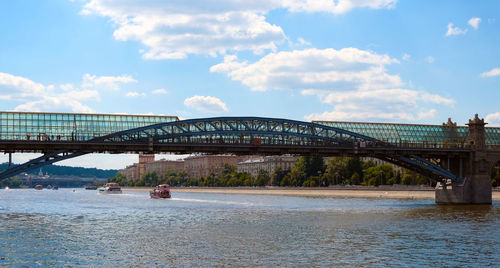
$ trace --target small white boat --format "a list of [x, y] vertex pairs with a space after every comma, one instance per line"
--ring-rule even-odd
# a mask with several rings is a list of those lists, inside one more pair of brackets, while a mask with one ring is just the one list
[[117, 183], [108, 183], [102, 187], [101, 186], [98, 190], [99, 193], [104, 194], [120, 194], [122, 193], [121, 188]]

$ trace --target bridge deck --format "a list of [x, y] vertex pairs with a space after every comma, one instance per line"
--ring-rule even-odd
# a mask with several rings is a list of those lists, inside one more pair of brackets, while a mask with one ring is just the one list
[[[411, 124], [383, 123], [345, 122], [333, 121], [312, 121], [315, 123], [347, 130], [361, 134], [394, 144], [420, 144], [434, 146], [438, 148], [457, 147], [465, 147], [468, 133], [468, 126], [431, 125]], [[500, 145], [500, 128], [496, 127], [486, 127], [486, 144], [493, 147]]]

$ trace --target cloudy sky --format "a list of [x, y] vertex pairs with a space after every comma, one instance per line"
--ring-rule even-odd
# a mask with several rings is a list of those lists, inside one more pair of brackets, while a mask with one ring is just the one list
[[[167, 1], [145, 0], [68, 0], [38, 1], [0, 1], [0, 106], [6, 111], [84, 112], [175, 115], [184, 118], [243, 115], [288, 118], [302, 120], [328, 120], [440, 124], [450, 118], [462, 125], [477, 112], [493, 126], [500, 126], [500, 30], [500, 1], [323, 0], [173, 0]], [[119, 168], [134, 161], [136, 156], [93, 156], [67, 161], [61, 164]], [[15, 155], [16, 162], [21, 162], [33, 155]]]

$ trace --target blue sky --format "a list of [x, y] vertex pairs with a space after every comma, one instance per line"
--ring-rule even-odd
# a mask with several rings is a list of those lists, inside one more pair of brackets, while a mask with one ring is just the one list
[[[462, 125], [477, 112], [493, 126], [500, 126], [500, 109], [498, 105], [500, 78], [500, 1], [308, 0], [261, 0], [249, 1], [227, 0], [185, 1], [79, 0], [29, 1], [0, 1], [0, 104], [3, 110], [61, 112], [85, 112], [176, 115], [182, 118], [247, 115], [288, 118], [302, 120], [328, 120], [440, 124], [450, 118]], [[94, 156], [78, 161], [69, 160], [63, 164], [118, 168], [135, 160], [137, 156]], [[19, 155], [14, 158], [19, 162], [33, 155]]]

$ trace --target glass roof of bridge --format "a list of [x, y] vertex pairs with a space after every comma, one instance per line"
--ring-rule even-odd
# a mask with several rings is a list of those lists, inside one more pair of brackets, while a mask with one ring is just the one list
[[[443, 125], [427, 125], [407, 124], [385, 123], [371, 123], [349, 122], [319, 121], [312, 121], [315, 123], [343, 129], [372, 137], [386, 142], [402, 144], [403, 143], [425, 143], [431, 146], [436, 145], [436, 146], [451, 145], [461, 145], [465, 144], [468, 133], [468, 126], [460, 126], [454, 127]], [[486, 127], [486, 145], [500, 145], [500, 128], [490, 127]]]
[[70, 141], [78, 140], [81, 141], [87, 140], [119, 131], [160, 123], [170, 122], [180, 120], [175, 116], [132, 115], [108, 114], [84, 114], [62, 113], [44, 113], [22, 112], [0, 112], [0, 140], [47, 140]]

